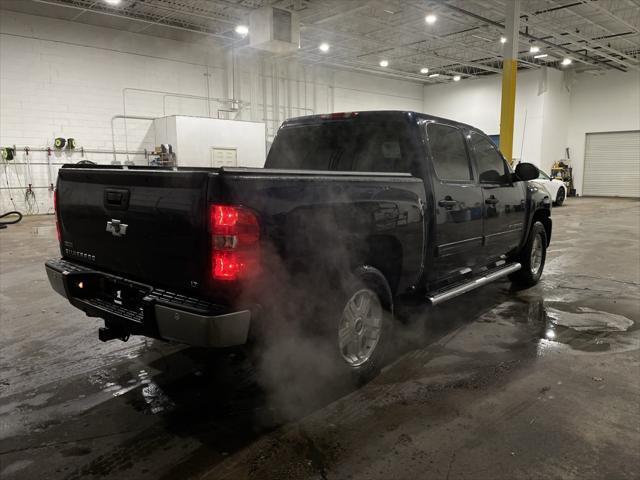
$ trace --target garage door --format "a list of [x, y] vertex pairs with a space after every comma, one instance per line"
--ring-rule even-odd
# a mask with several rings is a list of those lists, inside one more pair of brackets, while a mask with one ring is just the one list
[[604, 196], [640, 197], [640, 131], [592, 133], [586, 135], [585, 160], [585, 165], [583, 183], [583, 195]]

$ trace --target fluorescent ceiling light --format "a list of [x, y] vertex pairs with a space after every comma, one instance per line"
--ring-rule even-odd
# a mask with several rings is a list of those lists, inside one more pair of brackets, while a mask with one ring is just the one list
[[381, 60], [379, 63], [380, 66], [383, 67], [387, 67], [389, 64], [390, 63], [386, 60]]
[[244, 25], [239, 25], [235, 27], [235, 31], [237, 34], [245, 36], [246, 35], [249, 33], [249, 29], [248, 26]]
[[425, 22], [430, 25], [435, 23], [437, 19], [437, 17], [433, 14], [427, 14], [425, 18]]
[[420, 73], [425, 74], [427, 74], [429, 71], [429, 69], [425, 67], [424, 67], [420, 69]]
[[430, 78], [435, 78], [440, 76], [440, 74], [436, 73], [432, 73], [434, 74], [430, 74], [429, 77]]
[[538, 55], [534, 55], [534, 58], [538, 59], [547, 57], [549, 55], [547, 54], [540, 54]]
[[461, 80], [461, 76], [460, 75], [456, 75], [453, 77], [453, 81], [456, 82]]
[[329, 51], [330, 47], [330, 46], [328, 43], [324, 42], [319, 45], [319, 50], [326, 53], [327, 52]]
[[107, 3], [111, 5], [117, 5], [121, 3], [121, 0], [103, 0]]
[[540, 47], [535, 45], [532, 45], [530, 48], [530, 53], [538, 53], [540, 51]]
[[507, 42], [507, 38], [505, 36], [501, 36], [500, 39], [500, 43], [504, 44], [505, 43]]
[[572, 62], [573, 61], [569, 58], [564, 58], [561, 63], [564, 66], [570, 65]]

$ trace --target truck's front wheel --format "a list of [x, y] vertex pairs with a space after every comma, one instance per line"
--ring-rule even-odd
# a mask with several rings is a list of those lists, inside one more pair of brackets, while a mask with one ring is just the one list
[[543, 271], [546, 259], [547, 239], [546, 231], [541, 222], [535, 222], [532, 228], [529, 236], [523, 248], [518, 261], [522, 264], [522, 268], [509, 277], [512, 282], [518, 285], [526, 287], [530, 287], [538, 283]]

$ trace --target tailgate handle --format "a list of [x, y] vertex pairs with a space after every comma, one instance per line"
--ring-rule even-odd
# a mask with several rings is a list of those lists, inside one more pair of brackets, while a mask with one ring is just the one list
[[129, 205], [129, 198], [130, 194], [129, 190], [123, 189], [105, 189], [104, 194], [104, 203], [105, 207], [109, 209], [126, 210]]

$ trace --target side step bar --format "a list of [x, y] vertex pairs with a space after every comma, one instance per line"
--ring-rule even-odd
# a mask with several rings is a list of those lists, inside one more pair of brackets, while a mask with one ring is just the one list
[[436, 305], [462, 294], [478, 288], [498, 279], [508, 275], [521, 269], [521, 263], [511, 263], [501, 267], [488, 271], [486, 275], [481, 277], [475, 278], [467, 282], [436, 291], [426, 297], [432, 305]]

